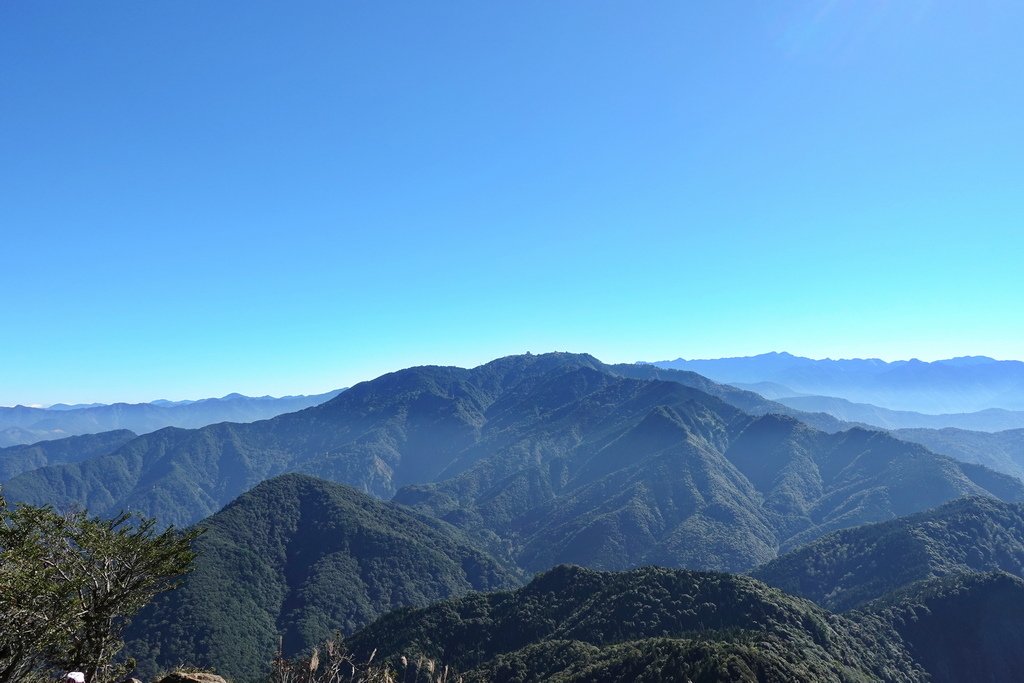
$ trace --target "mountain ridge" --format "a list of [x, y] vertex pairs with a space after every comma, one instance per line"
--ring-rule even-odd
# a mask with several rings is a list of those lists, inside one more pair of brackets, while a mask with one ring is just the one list
[[985, 357], [966, 357], [930, 362], [916, 360], [887, 362], [876, 359], [815, 360], [786, 353], [773, 353], [752, 356], [716, 359], [660, 361], [654, 362], [654, 366], [696, 371], [718, 382], [749, 384], [768, 382], [786, 386], [801, 394], [838, 397], [852, 402], [869, 404], [889, 409], [933, 414], [966, 413], [992, 408], [1020, 411], [1024, 410], [1024, 362], [1016, 360], [996, 360]]
[[24, 406], [0, 407], [0, 446], [25, 444], [74, 436], [126, 429], [139, 434], [148, 433], [166, 427], [195, 428], [226, 421], [249, 422], [268, 418], [321, 403], [338, 395], [343, 389], [322, 394], [306, 396], [264, 397], [250, 397], [235, 393], [223, 397], [173, 402], [160, 400], [147, 403], [84, 404], [80, 406], [56, 405], [59, 407], [39, 408]]

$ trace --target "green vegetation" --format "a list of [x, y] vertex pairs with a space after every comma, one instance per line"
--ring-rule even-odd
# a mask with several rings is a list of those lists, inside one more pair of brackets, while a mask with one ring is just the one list
[[806, 597], [829, 609], [845, 611], [924, 579], [961, 573], [1000, 570], [1024, 577], [1024, 505], [1003, 503], [992, 499], [975, 497], [953, 501], [934, 510], [882, 523], [866, 525], [834, 533], [779, 558], [752, 572], [753, 576], [791, 594]]
[[949, 428], [944, 429], [901, 429], [893, 432], [895, 437], [908, 441], [919, 443], [936, 453], [943, 454], [964, 462], [979, 464], [997, 471], [1024, 479], [1024, 429], [1012, 429], [993, 433]]
[[79, 462], [111, 453], [135, 437], [136, 433], [126, 430], [119, 430], [40, 442], [30, 445], [18, 445], [0, 449], [0, 482], [6, 481], [19, 474], [50, 465]]
[[347, 643], [357, 659], [374, 651], [389, 662], [422, 658], [443, 662], [470, 680], [511, 681], [605, 681], [609, 680], [692, 681], [919, 681], [927, 679], [902, 647], [899, 637], [880, 620], [856, 623], [742, 576], [648, 568], [619, 573], [603, 573], [562, 565], [534, 579], [530, 584], [513, 592], [471, 595], [420, 609], [394, 612], [353, 636]]
[[920, 582], [867, 606], [865, 614], [856, 616], [867, 624], [871, 619], [880, 619], [894, 628], [914, 658], [930, 675], [936, 683], [971, 681], [1024, 681], [1024, 631], [1021, 627], [1024, 613], [1024, 581], [1017, 577], [997, 572], [984, 574], [953, 575]]
[[19, 506], [11, 510], [0, 495], [0, 683], [13, 683], [39, 672], [56, 668], [81, 670], [95, 683], [118, 680], [126, 670], [111, 663], [122, 647], [121, 635], [129, 619], [156, 595], [174, 587], [179, 576], [188, 571], [195, 556], [189, 547], [199, 532], [179, 534], [172, 528], [157, 534], [152, 520], [138, 520], [124, 514], [109, 520], [90, 517], [83, 513], [59, 514], [49, 507]]
[[[474, 369], [414, 367], [356, 386], [326, 404], [254, 424], [220, 424], [197, 430], [167, 429], [133, 439], [110, 454], [20, 474], [6, 489], [19, 500], [87, 505], [101, 514], [128, 505], [176, 524], [195, 520], [243, 494], [203, 523], [209, 532], [196, 541], [197, 567], [181, 587], [143, 610], [127, 635], [141, 675], [181, 663], [214, 668], [240, 683], [263, 680], [281, 635], [282, 657], [294, 661], [333, 633], [363, 630], [352, 641], [357, 662], [379, 647], [396, 671], [420, 675], [428, 660], [473, 678], [500, 680], [673, 680], [684, 674], [694, 680], [922, 680], [924, 673], [896, 630], [903, 606], [837, 616], [822, 609], [848, 609], [933, 576], [999, 569], [1020, 574], [1024, 555], [1023, 507], [999, 501], [1024, 501], [1024, 483], [976, 465], [961, 463], [880, 432], [857, 428], [830, 434], [784, 414], [753, 394], [715, 384], [696, 375], [642, 366], [607, 366], [588, 356], [553, 354], [504, 358]], [[744, 577], [655, 569], [608, 574], [562, 567], [513, 593], [462, 595], [520, 585], [523, 574], [569, 563], [610, 571], [647, 565], [745, 571], [809, 542], [813, 544], [758, 569], [758, 577], [819, 602], [819, 607]], [[925, 510], [964, 496], [976, 496], [925, 515], [847, 531], [842, 530]]]
[[266, 674], [281, 635], [284, 656], [291, 657], [319, 643], [338, 629], [348, 633], [394, 608], [418, 605], [476, 590], [491, 590], [519, 584], [518, 574], [470, 544], [460, 532], [446, 524], [372, 498], [349, 487], [299, 475], [287, 475], [264, 482], [203, 523], [206, 532], [194, 545], [199, 555], [195, 570], [178, 590], [163, 597], [141, 613], [128, 632], [128, 651], [137, 658], [140, 674], [181, 663], [214, 668], [234, 680], [256, 681]]

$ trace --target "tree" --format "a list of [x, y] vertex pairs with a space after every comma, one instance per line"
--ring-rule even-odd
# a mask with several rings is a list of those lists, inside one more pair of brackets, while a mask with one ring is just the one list
[[191, 547], [200, 530], [181, 532], [172, 527], [158, 533], [155, 521], [123, 513], [108, 521], [80, 512], [61, 514], [49, 506], [20, 505], [12, 509], [0, 495], [0, 621], [4, 626], [0, 635], [0, 683], [13, 683], [35, 670], [57, 667], [85, 671], [89, 683], [99, 683], [119, 677], [130, 665], [113, 666], [112, 662], [123, 645], [122, 634], [130, 619], [157, 594], [175, 587], [181, 576], [190, 571], [195, 555]]

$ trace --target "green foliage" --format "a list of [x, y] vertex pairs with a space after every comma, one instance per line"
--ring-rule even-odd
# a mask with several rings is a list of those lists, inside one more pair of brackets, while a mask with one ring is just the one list
[[50, 465], [79, 462], [111, 453], [135, 437], [133, 432], [126, 430], [119, 430], [44, 441], [30, 445], [18, 445], [0, 449], [0, 482], [4, 482], [24, 472]]
[[922, 444], [934, 452], [949, 456], [961, 461], [985, 466], [996, 471], [1024, 479], [1024, 429], [1010, 429], [993, 433], [950, 428], [942, 429], [901, 429], [893, 432], [898, 438]]
[[973, 497], [953, 501], [936, 509], [886, 522], [862, 526], [837, 532], [768, 563], [751, 573], [757, 578], [793, 594], [809, 598], [829, 609], [847, 610], [923, 579], [961, 573], [1001, 570], [1024, 577], [1024, 505], [1004, 503], [988, 498]]
[[129, 619], [156, 595], [175, 587], [178, 577], [188, 571], [195, 556], [190, 547], [198, 532], [179, 534], [173, 527], [157, 533], [154, 520], [137, 519], [125, 514], [106, 520], [79, 513], [59, 514], [51, 508], [20, 505], [12, 510], [0, 495], [0, 621], [0, 682], [18, 681], [41, 668], [81, 669], [90, 681], [115, 680], [124, 670], [110, 664], [122, 646], [121, 635]]
[[926, 679], [884, 620], [853, 622], [742, 576], [650, 568], [607, 574], [563, 565], [535, 578], [529, 585], [510, 593], [475, 594], [420, 609], [394, 612], [354, 635], [347, 643], [357, 658], [374, 650], [389, 662], [421, 656], [445, 662], [470, 680], [507, 681], [601, 681], [605, 680], [694, 681], [762, 680], [767, 681], [918, 681]]
[[879, 621], [892, 625], [915, 659], [937, 683], [969, 681], [1024, 681], [1024, 631], [1021, 627], [1021, 616], [1024, 612], [1024, 580], [1006, 573], [996, 573], [952, 575], [918, 582], [866, 606], [864, 612], [852, 616], [866, 624]]
[[291, 657], [319, 643], [337, 629], [347, 634], [393, 608], [423, 604], [475, 590], [490, 590], [518, 584], [518, 573], [473, 546], [463, 534], [447, 524], [373, 498], [348, 487], [300, 475], [285, 475], [261, 484], [203, 523], [207, 533], [195, 543], [199, 556], [195, 569], [181, 588], [161, 598], [139, 615], [128, 634], [128, 652], [137, 658], [140, 673], [147, 675], [180, 662], [211, 667], [235, 680], [255, 681], [264, 676], [281, 634], [284, 656]]

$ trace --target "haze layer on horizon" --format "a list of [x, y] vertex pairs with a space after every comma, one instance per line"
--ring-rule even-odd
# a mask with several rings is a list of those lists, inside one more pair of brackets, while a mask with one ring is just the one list
[[18, 3], [0, 9], [0, 78], [6, 95], [0, 123], [11, 134], [0, 169], [0, 214], [4, 249], [0, 405], [183, 399], [209, 396], [317, 393], [416, 364], [472, 365], [522, 351], [584, 350], [608, 362], [753, 355], [773, 349], [815, 358], [936, 359], [967, 355], [1020, 358], [1024, 196], [1018, 190], [1024, 156], [1024, 91], [1019, 86], [1024, 6], [1010, 2], [951, 6], [917, 3], [647, 5], [643, 8], [575, 3], [487, 6], [474, 3], [373, 5], [315, 2], [301, 6], [229, 2], [196, 6]]

